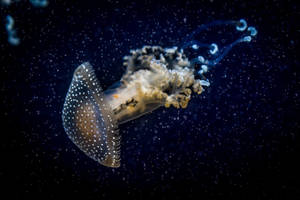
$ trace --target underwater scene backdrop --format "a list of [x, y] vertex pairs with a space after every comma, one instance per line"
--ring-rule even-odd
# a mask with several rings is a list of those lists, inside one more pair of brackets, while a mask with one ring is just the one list
[[[0, 0], [1, 123], [2, 127], [0, 175], [2, 193], [12, 199], [72, 199], [219, 199], [294, 199], [299, 196], [299, 144], [300, 122], [299, 118], [300, 98], [299, 54], [295, 51], [299, 43], [299, 3], [295, 1], [257, 1], [196, 1], [167, 1], [143, 0], [139, 1], [85, 0], [72, 1], [46, 0]], [[111, 136], [104, 135], [109, 145], [100, 149], [88, 137], [74, 137], [69, 134], [89, 132], [84, 123], [94, 126], [93, 120], [78, 103], [85, 99], [76, 81], [86, 76], [94, 78], [85, 87], [100, 84], [105, 92], [104, 96], [107, 103], [114, 107], [120, 140], [114, 141]], [[108, 127], [109, 114], [104, 115], [100, 108], [104, 125], [95, 126], [92, 133], [105, 133], [106, 129], [97, 132], [99, 128]], [[83, 71], [77, 66], [92, 66], [92, 71]], [[156, 91], [149, 96], [139, 93], [140, 89], [144, 91]], [[117, 149], [109, 149], [110, 141], [117, 142]], [[70, 123], [71, 114], [77, 113], [75, 122]], [[70, 86], [72, 79], [77, 85], [72, 92]], [[138, 84], [122, 90], [137, 80]], [[144, 102], [143, 107], [136, 107], [140, 102]], [[145, 74], [134, 73], [145, 70]]]

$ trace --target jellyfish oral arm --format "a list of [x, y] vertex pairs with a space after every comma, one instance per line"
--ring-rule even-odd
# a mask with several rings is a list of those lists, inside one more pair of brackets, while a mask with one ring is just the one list
[[171, 105], [177, 108], [186, 108], [191, 97], [192, 90], [199, 94], [203, 91], [201, 84], [203, 81], [196, 79], [194, 75], [194, 69], [190, 67], [190, 63], [183, 53], [179, 52], [176, 48], [168, 48], [164, 49], [157, 46], [144, 46], [143, 48], [132, 51], [130, 56], [126, 56], [124, 64], [128, 69], [121, 79], [118, 87], [108, 90], [104, 92], [105, 99], [111, 107], [119, 124], [136, 118], [152, 111], [161, 106], [170, 107]]
[[172, 105], [177, 108], [185, 108], [186, 107], [191, 95], [191, 88], [192, 86], [194, 91], [201, 92], [201, 88], [200, 81], [194, 79], [193, 71], [188, 68], [177, 67], [177, 69], [170, 70], [163, 64], [157, 61], [148, 61], [150, 62], [144, 65], [148, 65], [149, 69], [144, 69], [126, 73], [121, 80], [121, 83], [119, 87], [113, 89], [109, 89], [104, 92], [105, 99], [111, 107], [119, 124], [123, 123], [141, 116], [154, 110], [161, 106], [169, 107]]

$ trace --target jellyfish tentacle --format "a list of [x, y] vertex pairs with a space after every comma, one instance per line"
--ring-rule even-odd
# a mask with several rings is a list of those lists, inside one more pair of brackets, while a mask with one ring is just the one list
[[184, 43], [181, 48], [185, 47], [186, 48], [188, 43], [189, 44], [192, 41], [196, 41], [192, 39], [195, 37], [193, 36], [197, 35], [203, 31], [208, 29], [211, 27], [231, 25], [234, 25], [238, 31], [244, 31], [247, 27], [247, 22], [243, 19], [238, 20], [240, 21], [232, 20], [217, 20], [208, 24], [204, 24], [200, 26], [194, 31], [193, 30], [192, 34], [187, 37], [184, 41]]
[[[238, 39], [226, 46], [220, 51], [223, 52], [219, 54], [216, 59], [212, 60], [203, 60], [201, 57], [199, 60], [199, 57], [195, 59], [194, 59], [191, 61], [200, 64], [206, 65], [211, 67], [217, 65], [228, 53], [233, 47], [240, 43], [245, 42], [249, 42], [253, 39], [252, 38], [251, 36], [242, 36], [242, 37]], [[206, 72], [208, 71], [204, 71], [202, 72]]]
[[[254, 27], [250, 26], [248, 27], [246, 20], [242, 19], [238, 21], [231, 20], [229, 21], [223, 21], [219, 20], [206, 25], [202, 25], [191, 34], [188, 38], [188, 43], [186, 40], [182, 48], [183, 50], [190, 47], [195, 50], [197, 50], [201, 47], [205, 47], [208, 48], [208, 52], [212, 58], [210, 59], [205, 59], [204, 56], [200, 55], [198, 57], [191, 59], [191, 66], [195, 67], [195, 64], [200, 64], [202, 68], [197, 71], [200, 76], [205, 73], [211, 68], [219, 63], [229, 52], [233, 47], [240, 43], [247, 42], [251, 42], [253, 37], [257, 36], [257, 31]], [[202, 43], [196, 40], [191, 39], [202, 31], [214, 26], [221, 26], [224, 25], [235, 25], [236, 31], [243, 32], [242, 36], [237, 39], [231, 43], [219, 49], [219, 46], [215, 43], [210, 44]], [[204, 85], [209, 85], [205, 81]]]
[[230, 20], [217, 20], [208, 24], [204, 24], [199, 26], [193, 33], [192, 31], [192, 34], [188, 36], [184, 42], [185, 43], [192, 40], [193, 37], [198, 34], [204, 30], [206, 30], [211, 27], [227, 25], [236, 25], [240, 24], [240, 21]]
[[9, 15], [6, 18], [6, 29], [8, 36], [8, 42], [12, 45], [16, 46], [19, 45], [20, 41], [21, 40], [17, 37], [16, 30], [14, 28], [14, 22], [15, 24], [13, 17]]
[[48, 0], [30, 0], [30, 2], [33, 6], [38, 7], [45, 7], [49, 4]]
[[254, 37], [255, 36], [257, 35], [257, 31], [255, 27], [250, 26], [250, 28], [249, 26], [247, 30], [251, 33], [249, 34]]
[[247, 26], [247, 22], [243, 19], [240, 19], [238, 24], [236, 26], [236, 30], [238, 31], [242, 31], [246, 30]]
[[185, 43], [181, 48], [183, 50], [187, 48], [191, 47], [195, 50], [199, 49], [200, 48], [210, 48], [211, 44], [202, 43], [199, 41], [195, 40], [191, 40], [191, 41]]

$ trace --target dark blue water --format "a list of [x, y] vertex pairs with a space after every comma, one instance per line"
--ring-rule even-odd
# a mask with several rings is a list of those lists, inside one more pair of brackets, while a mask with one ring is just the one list
[[[13, 198], [56, 199], [62, 198], [107, 199], [121, 198], [142, 199], [292, 199], [300, 195], [299, 188], [299, 169], [298, 158], [300, 125], [299, 120], [300, 97], [299, 54], [296, 54], [296, 48], [299, 44], [299, 4], [295, 1], [170, 1], [59, 1], [49, 0], [49, 5], [44, 8], [36, 8], [25, 0], [8, 6], [1, 6], [0, 46], [1, 80], [1, 152], [0, 179], [4, 185], [0, 191], [6, 191]], [[130, 49], [140, 48], [144, 45], [159, 45], [166, 47], [179, 45], [187, 35], [200, 25], [216, 20], [240, 19], [244, 18], [258, 29], [258, 35], [252, 43], [239, 45], [233, 49], [218, 66], [207, 74], [212, 84], [202, 95], [193, 95], [189, 106], [182, 110], [161, 108], [148, 115], [120, 126], [120, 132], [122, 136], [121, 149], [121, 167], [117, 169], [104, 167], [90, 159], [75, 146], [67, 137], [62, 126], [61, 111], [66, 93], [72, 78], [73, 70], [83, 62], [88, 61], [94, 66], [99, 80], [104, 89], [120, 79], [125, 70], [122, 64], [122, 57], [129, 54]], [[14, 47], [8, 43], [4, 20], [7, 14], [13, 15], [20, 44]], [[219, 39], [218, 33], [212, 33], [211, 38]]]

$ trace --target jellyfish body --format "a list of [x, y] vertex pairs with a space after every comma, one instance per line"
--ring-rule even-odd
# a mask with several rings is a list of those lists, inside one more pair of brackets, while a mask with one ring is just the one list
[[[75, 70], [71, 84], [65, 100], [62, 115], [64, 129], [71, 140], [87, 155], [91, 158], [106, 166], [113, 167], [120, 167], [120, 137], [118, 129], [118, 125], [134, 119], [152, 111], [162, 106], [168, 107], [172, 106], [176, 108], [186, 108], [191, 97], [192, 90], [196, 93], [200, 94], [204, 91], [203, 87], [208, 87], [210, 84], [208, 80], [203, 79], [203, 74], [218, 63], [229, 51], [232, 47], [241, 42], [248, 42], [256, 35], [257, 31], [252, 27], [247, 28], [247, 24], [243, 19], [238, 22], [224, 22], [218, 21], [209, 25], [199, 27], [190, 37], [198, 33], [203, 29], [213, 25], [219, 25], [228, 23], [235, 24], [237, 31], [248, 31], [242, 37], [220, 50], [216, 43], [209, 45], [204, 44], [192, 39], [184, 44], [179, 48], [175, 47], [171, 48], [163, 48], [159, 46], [144, 46], [143, 48], [131, 51], [131, 55], [124, 57], [124, 64], [126, 71], [120, 80], [103, 92], [90, 63], [86, 63], [82, 64]], [[208, 60], [200, 55], [196, 58], [189, 59], [184, 52], [185, 49], [190, 47], [196, 50], [201, 47], [205, 47], [209, 47], [210, 54], [216, 55], [215, 60]], [[201, 64], [201, 69], [196, 69], [197, 64]]]

